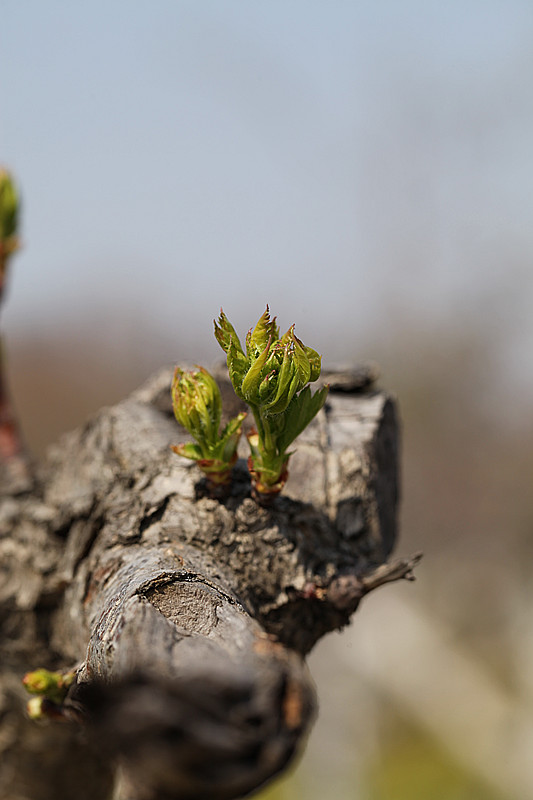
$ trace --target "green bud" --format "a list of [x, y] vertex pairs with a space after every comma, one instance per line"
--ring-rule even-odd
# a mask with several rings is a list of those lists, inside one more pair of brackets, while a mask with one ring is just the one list
[[194, 438], [209, 443], [215, 443], [221, 419], [222, 402], [219, 388], [212, 376], [204, 368], [199, 367], [197, 371], [186, 371], [176, 367], [171, 390], [174, 414], [178, 422], [189, 431]]
[[210, 488], [229, 485], [231, 475], [231, 471], [237, 459], [237, 449], [242, 430], [242, 424], [247, 413], [241, 413], [227, 423], [221, 433], [219, 429], [222, 415], [222, 402], [219, 388], [213, 377], [202, 367], [198, 367], [196, 371], [185, 371], [178, 367], [175, 372], [171, 389], [173, 408], [176, 419], [195, 439], [197, 443], [185, 443], [172, 447], [173, 451], [179, 455], [196, 461], [201, 470], [207, 475]]
[[27, 673], [21, 681], [29, 693], [43, 696], [57, 703], [61, 703], [64, 699], [70, 687], [76, 679], [76, 671], [65, 672], [54, 672], [42, 668]]

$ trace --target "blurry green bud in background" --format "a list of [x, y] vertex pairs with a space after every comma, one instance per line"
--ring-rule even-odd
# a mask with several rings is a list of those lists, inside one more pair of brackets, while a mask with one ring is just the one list
[[57, 704], [61, 704], [65, 698], [71, 685], [74, 683], [76, 676], [76, 671], [62, 672], [55, 672], [40, 668], [34, 671], [26, 673], [22, 680], [23, 685], [29, 693], [42, 696]]
[[9, 256], [18, 249], [19, 244], [17, 237], [19, 210], [19, 201], [16, 189], [12, 179], [8, 172], [4, 169], [0, 168], [0, 270], [3, 272]]

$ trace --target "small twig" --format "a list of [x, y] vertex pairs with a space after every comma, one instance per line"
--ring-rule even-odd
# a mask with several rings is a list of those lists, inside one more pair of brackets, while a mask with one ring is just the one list
[[422, 553], [418, 553], [408, 558], [398, 559], [381, 565], [367, 575], [362, 576], [351, 573], [339, 575], [333, 579], [325, 592], [325, 598], [338, 610], [353, 613], [364, 596], [378, 587], [388, 583], [403, 579], [411, 581], [415, 580], [413, 570], [422, 558]]
[[398, 559], [388, 563], [381, 565], [368, 575], [361, 578], [361, 582], [364, 595], [384, 584], [403, 579], [410, 581], [415, 581], [415, 576], [412, 569], [420, 562], [423, 554], [419, 552], [407, 558]]

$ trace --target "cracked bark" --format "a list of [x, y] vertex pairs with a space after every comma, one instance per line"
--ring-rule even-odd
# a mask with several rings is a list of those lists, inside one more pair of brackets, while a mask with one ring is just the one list
[[[231, 496], [221, 503], [206, 496], [196, 465], [174, 456], [169, 447], [185, 437], [172, 418], [169, 389], [171, 372], [165, 369], [129, 398], [99, 414], [54, 446], [31, 487], [15, 493], [4, 480], [0, 510], [0, 609], [2, 629], [0, 691], [0, 796], [17, 800], [107, 798], [113, 789], [119, 800], [222, 799], [244, 796], [283, 768], [304, 739], [315, 713], [315, 694], [303, 658], [323, 634], [346, 625], [364, 595], [381, 583], [410, 575], [416, 559], [386, 563], [395, 542], [398, 493], [398, 426], [394, 399], [373, 387], [369, 370], [331, 374], [332, 389], [326, 406], [297, 442], [286, 490], [268, 510], [252, 501], [244, 458], [237, 463]], [[79, 666], [78, 680], [67, 702], [72, 721], [42, 726], [24, 719], [20, 676], [30, 668]], [[227, 414], [234, 414], [238, 403], [226, 381], [223, 385]]]

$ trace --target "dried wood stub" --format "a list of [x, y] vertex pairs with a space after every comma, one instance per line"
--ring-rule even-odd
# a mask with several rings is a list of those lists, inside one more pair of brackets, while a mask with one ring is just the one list
[[[32, 564], [38, 591], [26, 609], [34, 615], [47, 597], [47, 643], [59, 662], [82, 664], [72, 701], [89, 710], [89, 721], [102, 758], [122, 765], [121, 799], [235, 798], [256, 787], [284, 766], [308, 728], [314, 713], [314, 692], [302, 658], [321, 635], [346, 624], [395, 544], [398, 494], [398, 427], [394, 400], [361, 381], [338, 376], [339, 392], [332, 391], [325, 407], [296, 443], [285, 493], [267, 510], [252, 501], [244, 457], [237, 465], [231, 495], [222, 502], [205, 496], [197, 466], [172, 454], [169, 446], [187, 438], [173, 420], [169, 401], [170, 371], [165, 370], [125, 401], [100, 413], [82, 429], [67, 435], [51, 453], [43, 472], [40, 513], [48, 518], [41, 525], [57, 560], [45, 576]], [[15, 609], [23, 593], [16, 579], [7, 599]], [[18, 536], [31, 515], [27, 508], [13, 523]], [[231, 389], [226, 381], [223, 394], [230, 399]]]

